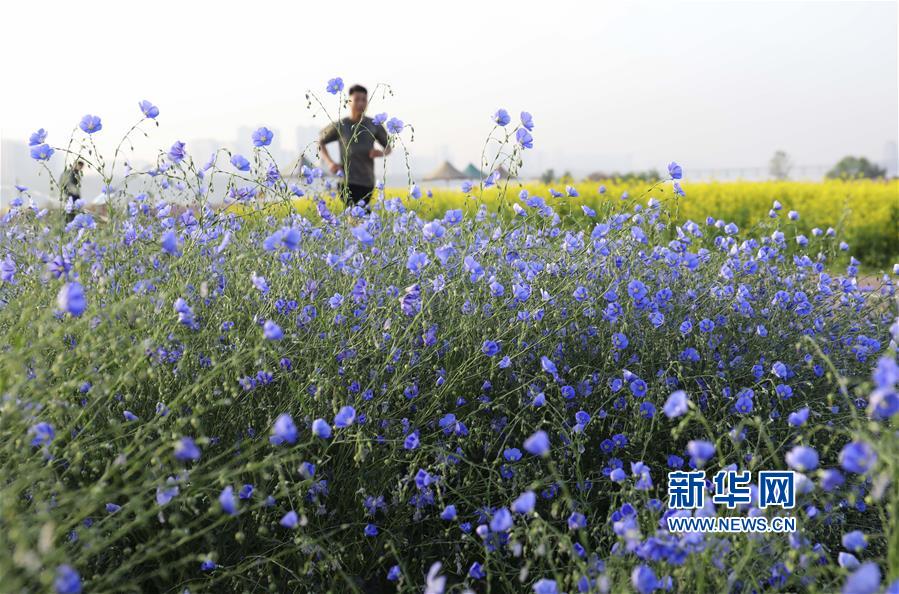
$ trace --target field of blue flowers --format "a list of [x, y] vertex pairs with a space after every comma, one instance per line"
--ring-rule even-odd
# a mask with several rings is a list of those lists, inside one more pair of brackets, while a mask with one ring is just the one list
[[[482, 207], [472, 217], [454, 209], [425, 220], [398, 197], [382, 195], [370, 211], [342, 208], [320, 171], [300, 166], [297, 183], [289, 183], [266, 152], [272, 133], [258, 130], [255, 155], [193, 156], [182, 142], [160, 153], [156, 168], [125, 173], [104, 217], [37, 208], [23, 189], [0, 223], [0, 590], [7, 592], [536, 592], [899, 592], [898, 303], [889, 277], [874, 291], [858, 288], [858, 261], [834, 271], [825, 254], [842, 238], [831, 232], [799, 242], [781, 229], [781, 206], [749, 230], [715, 217], [676, 226], [669, 221], [682, 196], [682, 168], [672, 162], [667, 179], [602, 211], [561, 212], [537, 196], [509, 191], [510, 217]], [[668, 509], [667, 473], [679, 469], [795, 470], [796, 509], [761, 509], [754, 486], [751, 502], [732, 509], [712, 502], [710, 481], [703, 506], [691, 512]], [[791, 514], [798, 520], [794, 533], [669, 533], [668, 517], [770, 517]], [[119, 170], [90, 150], [92, 135], [104, 133], [101, 118], [86, 116], [77, 142], [54, 148], [41, 130], [31, 140], [37, 165], [78, 155], [112, 183]], [[515, 159], [534, 142], [530, 115], [517, 125], [498, 111], [496, 125]], [[316, 205], [316, 216], [269, 212], [253, 200], [259, 191], [288, 201], [302, 196]], [[249, 207], [237, 213], [212, 207], [204, 198], [216, 182]], [[160, 110], [144, 101], [140, 126], [152, 124]], [[391, 142], [400, 142], [404, 125], [394, 117]], [[146, 193], [127, 189], [138, 178], [151, 185]]]

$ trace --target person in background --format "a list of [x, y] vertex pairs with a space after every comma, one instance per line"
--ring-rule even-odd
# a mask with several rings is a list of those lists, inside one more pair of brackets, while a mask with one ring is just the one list
[[[80, 199], [81, 195], [81, 184], [83, 173], [84, 162], [78, 158], [74, 164], [66, 168], [61, 176], [59, 185], [61, 193], [61, 198], [63, 209], [65, 210], [70, 199], [73, 203]], [[66, 212], [66, 222], [73, 220], [76, 214], [74, 206], [71, 210]]]
[[[320, 154], [328, 170], [335, 175], [343, 170], [344, 180], [340, 190], [347, 205], [358, 205], [368, 210], [368, 203], [372, 195], [375, 184], [374, 159], [385, 156], [391, 152], [386, 129], [365, 114], [368, 103], [368, 96], [366, 88], [358, 84], [351, 87], [348, 92], [350, 100], [350, 115], [337, 122], [332, 122], [321, 131], [319, 142]], [[339, 140], [340, 154], [340, 163], [333, 161], [325, 145]], [[375, 141], [381, 148], [375, 149]]]

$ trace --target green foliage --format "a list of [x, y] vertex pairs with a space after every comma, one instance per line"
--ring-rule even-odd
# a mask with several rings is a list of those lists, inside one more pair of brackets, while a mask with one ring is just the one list
[[867, 158], [863, 157], [846, 156], [837, 163], [827, 174], [827, 179], [872, 179], [883, 178], [886, 174], [886, 170], [871, 162]]
[[782, 150], [777, 150], [773, 156], [769, 164], [769, 173], [775, 180], [782, 181], [788, 179], [790, 171], [792, 168], [792, 163], [786, 152]]
[[594, 172], [588, 175], [586, 179], [593, 182], [606, 181], [629, 184], [634, 183], [651, 184], [662, 178], [657, 169], [651, 169], [644, 171], [629, 171], [624, 173], [614, 172], [610, 173], [598, 172]]

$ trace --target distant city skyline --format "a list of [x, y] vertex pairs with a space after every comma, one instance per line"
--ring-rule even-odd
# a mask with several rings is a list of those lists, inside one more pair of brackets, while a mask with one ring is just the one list
[[[524, 176], [536, 176], [546, 169], [583, 176], [593, 171], [660, 170], [673, 158], [696, 177], [758, 177], [776, 150], [785, 150], [797, 166], [794, 177], [817, 177], [845, 155], [864, 156], [896, 173], [899, 132], [899, 85], [896, 2], [739, 1], [601, 2], [588, 5], [562, 0], [536, 23], [524, 4], [459, 2], [447, 7], [438, 26], [428, 6], [404, 2], [375, 5], [348, 0], [339, 4], [340, 13], [365, 15], [357, 19], [340, 19], [340, 38], [327, 25], [340, 15], [324, 5], [278, 5], [278, 12], [244, 11], [232, 3], [174, 3], [162, 0], [133, 20], [128, 7], [87, 1], [55, 4], [51, 20], [44, 4], [20, 3], [5, 9], [0, 43], [6, 59], [0, 69], [7, 91], [0, 96], [0, 149], [2, 201], [13, 183], [39, 183], [38, 169], [23, 148], [31, 131], [44, 127], [52, 145], [63, 145], [84, 113], [100, 115], [104, 129], [94, 136], [99, 149], [107, 155], [140, 114], [136, 102], [147, 98], [160, 107], [159, 125], [134, 138], [134, 162], [151, 162], [158, 151], [181, 139], [200, 160], [216, 147], [249, 152], [249, 132], [262, 124], [276, 131], [274, 146], [279, 157], [294, 158], [327, 120], [318, 109], [307, 109], [306, 91], [311, 89], [333, 114], [338, 102], [324, 90], [326, 79], [340, 75], [348, 85], [360, 81], [372, 91], [371, 112], [387, 111], [415, 127], [405, 134], [413, 176], [420, 179], [446, 158], [459, 168], [478, 161], [496, 108], [533, 113], [535, 148], [525, 153]], [[170, 46], [150, 46], [135, 41], [137, 28], [164, 32]], [[388, 179], [405, 180], [406, 168], [396, 154], [388, 167]], [[391, 96], [379, 82], [391, 83]]]

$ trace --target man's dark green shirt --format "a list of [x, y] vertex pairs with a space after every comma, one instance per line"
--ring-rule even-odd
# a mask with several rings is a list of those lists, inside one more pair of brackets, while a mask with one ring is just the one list
[[388, 137], [387, 132], [383, 125], [378, 125], [369, 117], [364, 116], [360, 122], [354, 122], [348, 117], [344, 118], [338, 122], [333, 122], [323, 129], [320, 135], [320, 140], [325, 144], [339, 140], [341, 164], [345, 171], [347, 182], [351, 184], [373, 187], [375, 183], [374, 160], [369, 156], [369, 152], [375, 148], [375, 140], [385, 149], [388, 144]]

